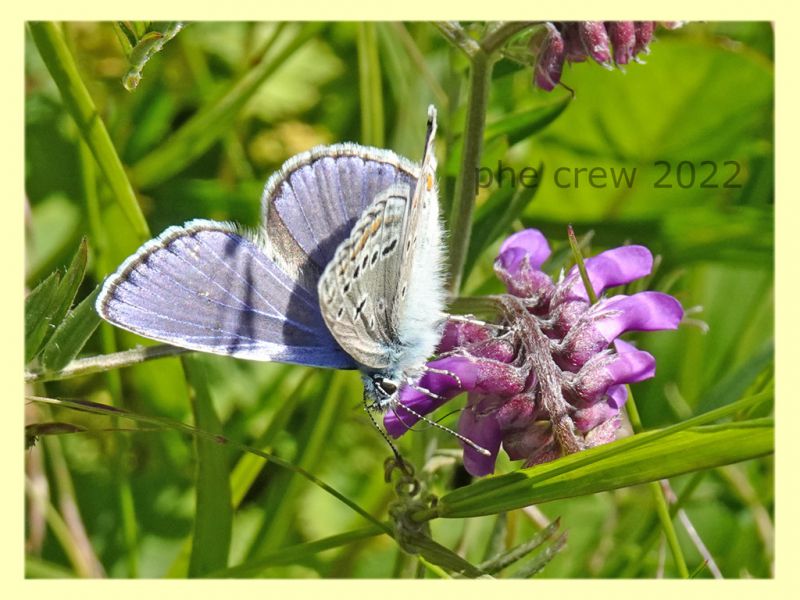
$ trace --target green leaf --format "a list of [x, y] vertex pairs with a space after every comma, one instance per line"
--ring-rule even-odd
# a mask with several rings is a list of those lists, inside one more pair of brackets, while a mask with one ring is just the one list
[[490, 514], [554, 500], [590, 494], [641, 484], [682, 474], [750, 459], [772, 453], [774, 446], [774, 427], [770, 418], [693, 428], [665, 436], [658, 436], [658, 431], [641, 434], [561, 458], [555, 461], [512, 473], [482, 480], [444, 495], [438, 503], [436, 515], [448, 518], [470, 517]]
[[563, 533], [551, 544], [546, 547], [532, 559], [515, 572], [511, 577], [516, 578], [527, 578], [531, 577], [539, 572], [563, 549], [566, 544], [567, 538], [567, 534]]
[[[507, 148], [539, 133], [556, 120], [566, 109], [570, 104], [571, 96], [567, 96], [557, 102], [520, 111], [497, 119], [487, 124], [484, 133], [484, 159], [488, 153], [488, 149], [494, 147], [501, 142], [505, 142]], [[453, 149], [446, 159], [445, 167], [446, 173], [457, 173], [461, 162], [461, 147], [459, 143], [463, 136], [463, 132], [457, 131], [454, 135]]]
[[95, 302], [100, 290], [100, 285], [95, 290], [75, 307], [57, 327], [53, 335], [44, 346], [41, 356], [41, 364], [44, 370], [57, 371], [63, 368], [77, 356], [100, 323], [100, 318], [95, 309]]
[[52, 315], [55, 309], [55, 296], [57, 292], [59, 281], [58, 273], [54, 272], [28, 294], [25, 304], [25, 363], [30, 362], [37, 354], [48, 331]]
[[490, 574], [494, 574], [516, 562], [543, 545], [554, 536], [560, 525], [559, 519], [556, 519], [529, 540], [497, 556], [478, 565], [478, 568]]
[[384, 114], [381, 81], [381, 67], [376, 32], [376, 23], [362, 22], [357, 25], [358, 30], [357, 39], [359, 75], [359, 84], [361, 111], [361, 141], [366, 145], [380, 147], [384, 146]]
[[443, 568], [451, 572], [471, 578], [486, 577], [488, 574], [464, 559], [454, 552], [443, 546], [427, 536], [421, 535], [413, 539], [414, 550], [427, 560], [434, 564]]
[[[51, 323], [54, 328], [60, 325], [73, 303], [79, 287], [84, 277], [87, 262], [88, 246], [86, 238], [83, 238], [75, 255], [70, 265], [64, 275], [60, 278], [60, 282], [57, 290], [53, 298], [53, 310], [51, 318]], [[46, 345], [51, 336], [47, 334], [42, 342]], [[50, 334], [54, 333], [51, 328]]]
[[572, 96], [566, 96], [557, 102], [507, 115], [487, 125], [483, 138], [487, 142], [502, 136], [507, 136], [509, 145], [513, 145], [538, 133], [558, 118], [570, 104]]
[[[229, 477], [228, 454], [223, 445], [198, 436], [195, 441], [197, 457], [195, 525], [189, 569], [189, 577], [197, 577], [226, 567], [230, 545], [233, 515]], [[181, 359], [193, 390], [192, 403], [196, 427], [211, 433], [222, 433], [222, 426], [216, 413], [209, 393], [203, 358], [199, 356], [186, 356]]]

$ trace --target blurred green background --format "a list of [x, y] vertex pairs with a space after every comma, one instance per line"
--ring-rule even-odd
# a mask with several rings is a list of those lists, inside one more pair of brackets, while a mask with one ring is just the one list
[[[679, 331], [635, 336], [658, 360], [657, 377], [633, 388], [646, 428], [663, 426], [732, 402], [772, 376], [774, 312], [773, 32], [768, 23], [696, 23], [675, 31], [659, 29], [645, 63], [610, 72], [588, 62], [565, 67], [562, 81], [571, 88], [544, 92], [531, 87], [531, 69], [504, 58], [496, 65], [491, 85], [483, 167], [541, 168], [541, 184], [508, 230], [487, 239], [476, 226], [464, 294], [500, 292], [491, 265], [501, 239], [519, 227], [536, 227], [548, 234], [556, 252], [546, 269], [566, 265], [566, 224], [571, 223], [580, 237], [591, 232], [591, 253], [630, 242], [649, 246], [662, 260], [648, 287], [673, 293], [709, 330], [687, 322]], [[381, 145], [418, 161], [428, 103], [439, 107], [441, 197], [445, 216], [452, 197], [465, 114], [467, 63], [429, 23], [317, 24], [191, 23], [146, 64], [138, 88], [129, 93], [120, 81], [130, 66], [113, 23], [68, 23], [62, 27], [84, 81], [128, 173], [152, 234], [194, 218], [225, 219], [256, 228], [263, 183], [287, 158], [318, 144], [348, 141]], [[186, 576], [195, 514], [196, 464], [192, 438], [164, 429], [137, 433], [99, 431], [47, 437], [26, 454], [28, 475], [64, 517], [73, 549], [44, 525], [43, 504], [29, 504], [26, 521], [29, 576]], [[361, 386], [357, 375], [204, 356], [192, 360], [204, 370], [216, 412], [226, 436], [269, 450], [306, 468], [378, 516], [394, 495], [383, 479], [382, 461], [389, 452], [360, 409]], [[28, 34], [25, 78], [26, 287], [31, 289], [53, 270], [68, 265], [84, 235], [89, 241], [89, 268], [77, 299], [82, 299], [142, 243], [105, 186]], [[503, 516], [508, 547], [530, 537], [547, 520], [560, 516], [569, 544], [539, 575], [545, 577], [653, 577], [661, 571], [651, 494], [641, 487], [545, 504]], [[235, 511], [228, 565], [236, 565], [291, 545], [359, 528], [363, 520], [315, 486], [271, 465], [220, 447], [222, 465], [236, 469], [232, 485]], [[695, 486], [684, 508], [726, 577], [771, 576], [773, 481], [772, 459], [767, 458], [672, 480], [674, 490]], [[34, 394], [115, 404], [139, 413], [193, 421], [187, 386], [179, 359], [171, 358], [108, 373], [31, 386]], [[267, 577], [384, 577], [415, 574], [415, 567], [391, 539], [380, 535], [258, 571]], [[439, 492], [470, 481], [450, 452], [456, 442], [434, 431], [406, 435], [400, 444], [420, 469], [427, 463], [432, 491]], [[482, 560], [496, 517], [434, 521], [434, 538], [476, 562]], [[552, 178], [558, 168], [637, 169], [631, 187], [556, 186]], [[96, 430], [133, 425], [101, 417], [28, 405], [28, 419], [67, 421]], [[88, 356], [123, 349], [145, 341], [102, 324], [83, 352]], [[480, 191], [476, 217], [480, 224], [513, 190], [493, 185]], [[264, 79], [237, 106], [223, 102], [257, 76]], [[370, 130], [364, 122], [364, 93], [383, 118]], [[491, 129], [510, 115], [536, 115], [518, 127]], [[700, 562], [695, 548], [680, 530], [687, 561]], [[501, 458], [498, 472], [518, 468]], [[454, 427], [457, 413], [443, 421]]]

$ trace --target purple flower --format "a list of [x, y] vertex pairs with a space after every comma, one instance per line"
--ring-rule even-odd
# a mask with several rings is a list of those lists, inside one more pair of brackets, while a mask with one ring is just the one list
[[623, 22], [608, 22], [606, 25], [613, 47], [614, 60], [617, 65], [626, 65], [633, 59], [636, 42], [635, 22]]
[[[570, 63], [585, 62], [589, 57], [604, 68], [611, 69], [615, 65], [621, 69], [632, 61], [642, 62], [637, 58], [639, 54], [648, 54], [650, 50], [649, 46], [653, 39], [657, 23], [653, 21], [625, 22], [577, 21], [579, 22], [546, 22], [544, 31], [540, 30], [531, 37], [530, 50], [535, 56], [535, 63], [533, 85], [546, 91], [552, 91], [561, 80], [564, 60]], [[681, 22], [661, 22], [660, 25], [669, 28], [680, 26]]]
[[[524, 460], [526, 466], [547, 461], [574, 451], [612, 441], [620, 422], [619, 413], [627, 399], [626, 385], [655, 376], [655, 357], [617, 338], [625, 332], [676, 329], [684, 313], [680, 303], [669, 295], [650, 291], [605, 297], [592, 304], [576, 266], [555, 282], [540, 269], [551, 253], [549, 244], [540, 231], [529, 229], [510, 236], [502, 245], [494, 267], [509, 292], [499, 300], [504, 309], [503, 328], [470, 321], [448, 321], [434, 359], [414, 387], [401, 388], [399, 405], [383, 418], [387, 430], [394, 438], [403, 435], [419, 418], [403, 409], [404, 405], [425, 416], [455, 396], [467, 391], [467, 403], [458, 422], [459, 433], [489, 452], [488, 457], [464, 442], [464, 465], [473, 476], [491, 474], [501, 447], [513, 460]], [[608, 289], [631, 282], [650, 273], [653, 263], [652, 255], [644, 246], [626, 246], [609, 250], [585, 260], [586, 271], [595, 294], [600, 295]]]
[[550, 23], [546, 23], [546, 34], [538, 47], [536, 64], [534, 70], [534, 84], [539, 88], [550, 91], [557, 85], [561, 78], [565, 52], [564, 41], [558, 29]]

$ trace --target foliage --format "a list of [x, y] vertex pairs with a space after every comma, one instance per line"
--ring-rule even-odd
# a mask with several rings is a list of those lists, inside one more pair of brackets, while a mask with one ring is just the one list
[[[176, 24], [30, 23], [26, 40], [26, 307], [25, 332], [29, 398], [28, 409], [26, 548], [28, 577], [100, 576], [125, 577], [249, 576], [268, 577], [440, 577], [449, 576], [630, 577], [679, 576], [681, 559], [693, 573], [705, 560], [676, 517], [677, 546], [663, 558], [659, 541], [670, 528], [658, 484], [640, 485], [666, 478], [678, 499], [667, 510], [689, 516], [721, 573], [727, 577], [772, 576], [773, 461], [772, 448], [774, 190], [772, 32], [768, 23], [690, 24], [676, 31], [659, 30], [646, 63], [611, 72], [585, 62], [566, 67], [561, 80], [574, 89], [534, 90], [529, 67], [496, 54], [476, 60], [454, 46], [449, 24], [189, 23], [155, 54], [146, 40]], [[584, 256], [630, 241], [650, 247], [661, 261], [647, 287], [675, 294], [686, 307], [702, 306], [677, 333], [641, 334], [635, 340], [658, 359], [657, 377], [634, 388], [643, 433], [529, 470], [501, 460], [498, 476], [472, 482], [460, 466], [455, 441], [430, 428], [402, 437], [401, 447], [436, 506], [408, 496], [402, 480], [387, 484], [382, 461], [389, 451], [360, 409], [360, 380], [353, 374], [205, 356], [171, 357], [64, 378], [61, 369], [86, 366], [81, 360], [151, 343], [100, 322], [92, 309], [96, 286], [150, 235], [197, 217], [257, 226], [261, 186], [285, 159], [316, 144], [346, 141], [379, 144], [418, 160], [427, 104], [436, 103], [440, 117], [440, 192], [456, 266], [453, 279], [464, 297], [502, 292], [491, 266], [502, 238], [523, 227], [537, 227], [556, 243], [548, 271], [571, 265], [566, 224], [584, 237]], [[498, 177], [498, 166], [538, 170], [536, 189]], [[495, 182], [476, 190], [463, 168], [475, 158]], [[636, 172], [633, 185], [611, 186], [611, 171]], [[531, 29], [520, 25], [509, 34], [516, 48]], [[604, 186], [591, 185], [591, 169], [608, 172]], [[131, 71], [142, 77], [131, 92], [121, 82]], [[388, 527], [390, 514], [408, 524], [411, 530]], [[472, 26], [464, 34], [480, 40], [482, 26]], [[454, 427], [454, 416], [436, 415]]]

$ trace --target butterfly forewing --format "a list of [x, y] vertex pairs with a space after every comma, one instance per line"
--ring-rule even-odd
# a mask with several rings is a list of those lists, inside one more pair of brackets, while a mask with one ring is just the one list
[[106, 280], [96, 305], [101, 316], [115, 325], [146, 337], [192, 349], [258, 360], [270, 360], [339, 368], [354, 368], [354, 363], [332, 338], [321, 317], [316, 291], [298, 285], [267, 257], [256, 242], [240, 235], [230, 226], [210, 221], [193, 221], [185, 226], [170, 228], [158, 238], [146, 244]]
[[315, 148], [291, 159], [267, 182], [262, 200], [265, 232], [271, 254], [277, 262], [285, 262], [287, 272], [309, 285], [314, 285], [341, 243], [348, 238], [358, 219], [374, 201], [378, 194], [395, 184], [406, 184], [413, 190], [420, 169], [410, 161], [390, 151], [347, 143]]

